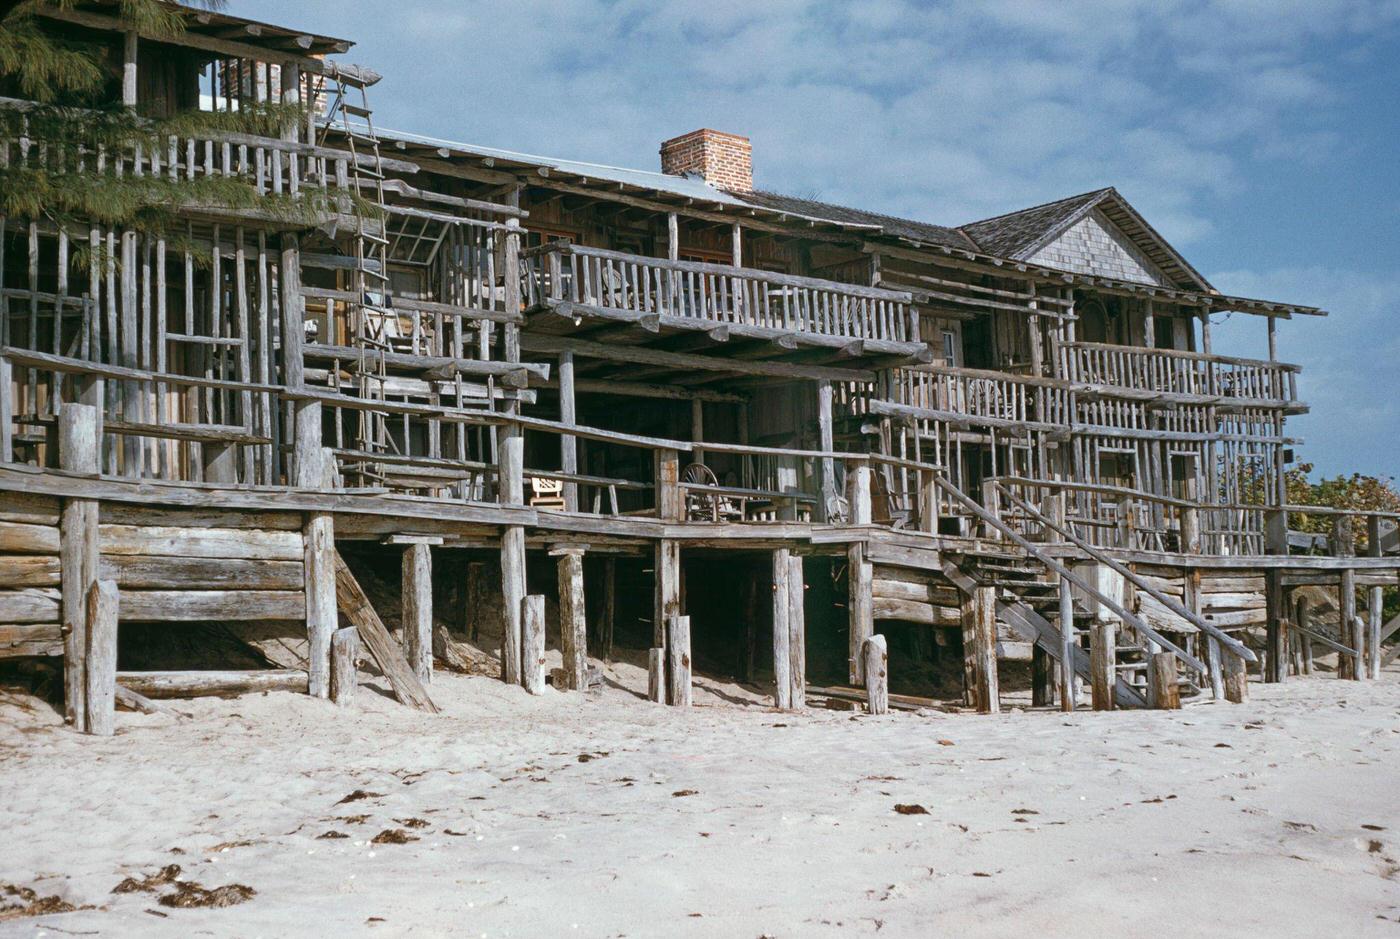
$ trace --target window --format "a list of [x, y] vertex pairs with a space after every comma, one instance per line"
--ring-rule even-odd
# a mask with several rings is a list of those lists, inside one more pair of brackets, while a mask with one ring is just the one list
[[957, 354], [957, 334], [949, 330], [945, 330], [941, 332], [944, 363], [946, 366], [955, 367], [959, 364]]

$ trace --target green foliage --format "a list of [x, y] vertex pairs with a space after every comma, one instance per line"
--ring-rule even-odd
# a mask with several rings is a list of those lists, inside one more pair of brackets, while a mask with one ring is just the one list
[[[311, 190], [296, 197], [258, 193], [253, 179], [216, 175], [187, 178], [132, 174], [119, 172], [113, 155], [131, 154], [136, 146], [164, 156], [171, 139], [242, 134], [276, 138], [306, 118], [301, 105], [251, 102], [234, 111], [192, 111], [153, 121], [98, 97], [108, 88], [101, 45], [66, 42], [44, 27], [43, 8], [70, 9], [75, 0], [22, 0], [0, 23], [0, 76], [11, 80], [34, 105], [0, 109], [0, 137], [29, 140], [28, 156], [0, 170], [0, 215], [24, 219], [45, 218], [62, 225], [81, 221], [148, 232], [177, 231], [180, 210], [201, 207], [247, 212], [292, 225], [313, 225], [330, 212], [374, 212], [363, 200]], [[116, 15], [124, 25], [148, 37], [173, 39], [185, 29], [186, 8], [160, 0], [122, 0]], [[222, 0], [206, 0], [205, 8], [222, 7]], [[96, 156], [109, 154], [100, 171]]]

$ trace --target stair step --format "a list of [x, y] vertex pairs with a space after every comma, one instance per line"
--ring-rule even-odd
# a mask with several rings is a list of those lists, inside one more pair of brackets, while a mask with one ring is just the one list
[[372, 112], [369, 108], [342, 102], [340, 106], [343, 111], [347, 113], [352, 114], [358, 117], [367, 118], [371, 116]]

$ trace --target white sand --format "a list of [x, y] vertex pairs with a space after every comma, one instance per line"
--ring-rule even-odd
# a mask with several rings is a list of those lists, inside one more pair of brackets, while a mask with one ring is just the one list
[[[174, 703], [193, 719], [120, 714], [115, 739], [80, 738], [59, 727], [51, 711], [0, 707], [0, 880], [97, 909], [0, 922], [0, 935], [283, 936], [898, 936], [1400, 936], [1400, 673], [1376, 684], [1300, 678], [1282, 686], [1253, 685], [1248, 705], [1203, 704], [1172, 713], [855, 716], [830, 710], [785, 715], [701, 692], [689, 713], [651, 705], [616, 687], [584, 697], [552, 693], [537, 699], [488, 679], [438, 675], [432, 690], [444, 713], [426, 718], [367, 690], [353, 711], [289, 694]], [[241, 882], [258, 892], [249, 902], [223, 909], [163, 909], [154, 894], [109, 892], [123, 877], [148, 875], [173, 862], [206, 888]], [[412, 843], [370, 845], [370, 837], [422, 818]], [[635, 688], [644, 676], [624, 665], [612, 674]], [[895, 803], [921, 803], [929, 815], [896, 815]], [[378, 795], [341, 806], [336, 802], [358, 788]], [[339, 841], [316, 838], [331, 829], [351, 835]]]

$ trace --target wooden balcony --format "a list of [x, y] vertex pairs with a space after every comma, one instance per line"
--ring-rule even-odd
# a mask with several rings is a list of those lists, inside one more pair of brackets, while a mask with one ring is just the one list
[[1210, 403], [1239, 407], [1278, 408], [1291, 412], [1306, 410], [1297, 400], [1296, 378], [1300, 369], [1298, 365], [1193, 352], [1084, 342], [1062, 343], [1057, 361], [1058, 377], [1080, 386], [1107, 386], [1116, 389], [1150, 395], [1175, 397], [1179, 403]]
[[631, 323], [650, 332], [700, 331], [720, 343], [735, 338], [772, 342], [782, 348], [827, 347], [838, 357], [897, 356], [925, 362], [930, 354], [918, 337], [917, 318], [911, 293], [723, 265], [665, 260], [564, 243], [555, 243], [524, 251], [529, 306], [537, 313], [550, 313], [551, 323], [536, 315], [531, 328], [542, 332], [569, 332], [587, 319]]

